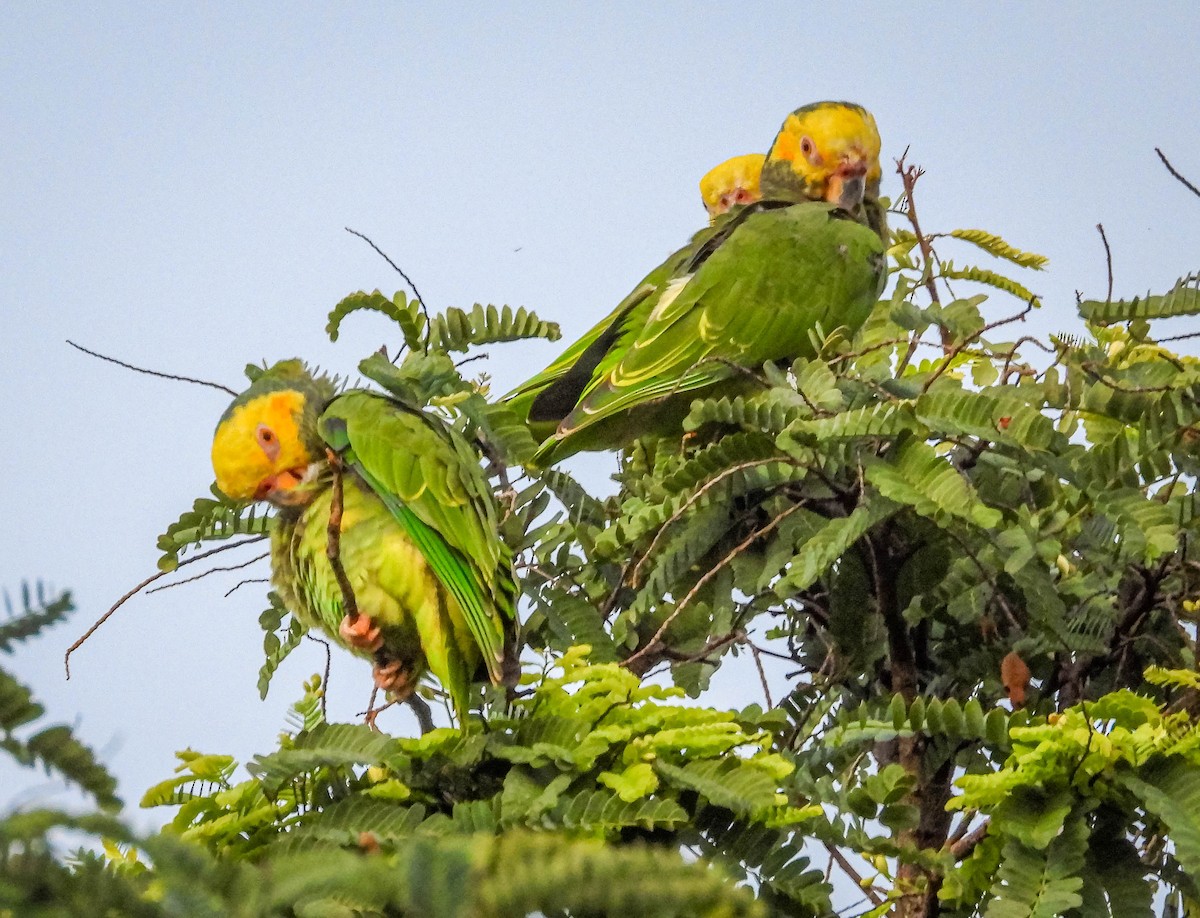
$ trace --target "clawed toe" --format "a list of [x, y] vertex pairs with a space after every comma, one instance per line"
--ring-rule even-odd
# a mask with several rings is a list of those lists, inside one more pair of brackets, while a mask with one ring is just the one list
[[399, 700], [405, 699], [415, 690], [416, 684], [411, 678], [411, 674], [404, 662], [400, 661], [392, 661], [385, 663], [375, 663], [373, 667], [373, 676], [376, 686]]
[[369, 652], [375, 652], [382, 646], [383, 640], [381, 630], [368, 616], [360, 614], [354, 617], [345, 616], [339, 626], [339, 633], [343, 640], [351, 647]]

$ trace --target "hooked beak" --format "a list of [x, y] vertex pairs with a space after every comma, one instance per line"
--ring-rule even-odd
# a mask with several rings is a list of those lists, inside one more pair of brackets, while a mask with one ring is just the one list
[[865, 158], [855, 155], [849, 155], [842, 160], [827, 183], [825, 200], [853, 213], [862, 204], [865, 192], [865, 177], [867, 170], [867, 163]]
[[310, 495], [296, 489], [306, 478], [306, 469], [286, 469], [269, 476], [261, 481], [254, 495], [254, 500], [268, 500], [279, 506], [293, 506], [305, 503], [310, 499]]

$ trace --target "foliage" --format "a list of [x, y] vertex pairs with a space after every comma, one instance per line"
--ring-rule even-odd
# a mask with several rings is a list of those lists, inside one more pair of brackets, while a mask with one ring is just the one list
[[[176, 775], [146, 792], [143, 805], [177, 807], [164, 832], [148, 838], [54, 814], [3, 826], [10, 853], [36, 855], [48, 889], [91, 883], [130, 914], [487, 915], [696, 914], [1034, 916], [1150, 915], [1163, 900], [1178, 914], [1200, 907], [1200, 756], [1195, 480], [1200, 466], [1200, 361], [1167, 350], [1154, 321], [1200, 313], [1194, 273], [1160, 296], [1081, 301], [1082, 329], [1043, 341], [1012, 331], [1039, 302], [1031, 276], [1046, 260], [979, 228], [922, 235], [911, 199], [919, 171], [900, 166], [906, 193], [892, 212], [890, 292], [853, 338], [817, 335], [816, 359], [745, 368], [746, 386], [695, 399], [677, 436], [637, 441], [622, 453], [615, 495], [599, 497], [563, 469], [521, 471], [537, 447], [530, 430], [451, 354], [558, 331], [528, 311], [478, 306], [431, 316], [405, 294], [352, 293], [329, 314], [331, 339], [352, 312], [375, 311], [395, 323], [401, 346], [369, 355], [358, 368], [372, 384], [448, 421], [476, 445], [502, 507], [501, 534], [519, 558], [527, 665], [517, 691], [481, 690], [472, 723], [405, 737], [323, 720], [321, 680], [309, 681], [276, 748], [240, 768], [230, 756], [184, 751]], [[161, 538], [164, 571], [205, 542], [268, 533], [271, 517], [205, 497]], [[691, 703], [726, 664], [762, 683], [766, 704], [737, 712]], [[261, 693], [304, 631], [272, 595], [266, 613]], [[137, 843], [64, 865], [43, 841], [57, 824]], [[40, 713], [18, 692], [10, 706], [18, 726]]]
[[[17, 763], [24, 766], [40, 766], [46, 771], [75, 785], [92, 796], [99, 805], [107, 809], [119, 808], [121, 801], [116, 795], [116, 783], [91, 750], [80, 742], [69, 727], [57, 724], [30, 734], [31, 725], [45, 714], [44, 709], [34, 698], [30, 690], [4, 669], [0, 667], [0, 748]], [[14, 645], [35, 636], [44, 628], [62, 621], [74, 608], [69, 592], [54, 592], [39, 582], [33, 590], [25, 583], [21, 589], [21, 609], [15, 612], [6, 594], [5, 602], [9, 618], [0, 625], [0, 648], [10, 652]]]
[[[673, 703], [680, 691], [648, 685], [620, 665], [588, 663], [584, 646], [565, 653], [527, 693], [489, 715], [481, 732], [442, 728], [413, 739], [386, 736], [365, 725], [327, 724], [312, 716], [296, 735], [285, 735], [278, 750], [249, 763], [250, 779], [234, 782], [235, 762], [226, 756], [181, 752], [178, 775], [147, 791], [142, 805], [179, 807], [167, 831], [219, 854], [264, 864], [286, 857], [328, 858], [365, 850], [392, 863], [425, 849], [430, 858], [461, 859], [472, 874], [476, 858], [522, 850], [522, 869], [508, 867], [465, 891], [458, 879], [423, 889], [422, 915], [487, 913], [493, 900], [500, 914], [524, 914], [535, 908], [557, 914], [563, 909], [609, 902], [607, 914], [692, 914], [702, 902], [709, 913], [740, 914], [754, 911], [753, 898], [714, 879], [739, 870], [740, 860], [713, 851], [723, 869], [683, 864], [676, 853], [680, 846], [705, 844], [704, 824], [754, 827], [779, 844], [793, 843], [792, 857], [774, 869], [790, 868], [794, 907], [811, 914], [828, 911], [828, 888], [798, 852], [804, 823], [821, 817], [820, 809], [791, 806], [782, 790], [793, 766], [769, 749], [773, 736], [752, 717]], [[339, 894], [341, 904], [366, 911], [388, 903], [389, 887], [362, 889], [346, 883]], [[311, 908], [329, 892], [313, 888]], [[662, 902], [665, 888], [677, 893]]]

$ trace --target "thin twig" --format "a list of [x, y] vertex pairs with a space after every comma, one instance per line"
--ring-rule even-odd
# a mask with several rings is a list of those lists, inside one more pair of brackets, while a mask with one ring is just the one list
[[225, 593], [223, 598], [227, 598], [243, 586], [255, 583], [270, 583], [270, 578], [248, 578], [240, 581], [231, 588]]
[[88, 355], [136, 372], [161, 378], [215, 388], [236, 397], [238, 393], [233, 389], [217, 383], [190, 377], [151, 370], [133, 365], [109, 356], [93, 351], [67, 339], [66, 343], [72, 347]]
[[423, 313], [426, 325], [425, 336], [423, 351], [428, 354], [429, 343], [432, 327], [424, 298], [419, 292], [415, 284], [401, 268], [367, 236], [349, 227], [344, 227], [345, 231], [360, 238], [373, 248], [404, 280], [412, 290]]
[[824, 845], [831, 857], [865, 894], [875, 907], [883, 904], [883, 898], [873, 886], [865, 884], [864, 879], [837, 847], [829, 842]]
[[[66, 678], [70, 680], [70, 669], [69, 662], [71, 654], [76, 650], [115, 613], [118, 608], [150, 584], [175, 571], [159, 571], [144, 580], [131, 589], [119, 599], [77, 640], [66, 650], [64, 657], [64, 664], [66, 671]], [[258, 536], [241, 541], [226, 544], [179, 562], [176, 569], [205, 559], [221, 552], [262, 541], [267, 536]]]
[[755, 467], [778, 462], [789, 462], [786, 458], [776, 456], [743, 463], [725, 470], [708, 481], [688, 498], [678, 510], [660, 526], [654, 538], [635, 567], [631, 577], [631, 583], [636, 584], [640, 582], [642, 565], [653, 553], [666, 530], [675, 522], [706, 493], [722, 481], [734, 474]]
[[214, 567], [194, 576], [178, 581], [153, 588], [146, 591], [147, 595], [173, 588], [202, 579], [214, 573], [240, 570], [270, 556], [270, 552], [266, 552], [238, 565]]
[[326, 555], [342, 595], [344, 615], [350, 619], [351, 623], [357, 620], [359, 614], [353, 589], [340, 558], [340, 540], [343, 511], [343, 480], [341, 463], [336, 453], [331, 449], [327, 449], [327, 455], [333, 474], [332, 480], [330, 508], [327, 529]]
[[1200, 336], [1200, 331], [1187, 333], [1157, 338], [1155, 340], [1157, 343], [1170, 342], [1195, 338]]
[[796, 504], [776, 516], [766, 524], [753, 532], [735, 547], [711, 569], [703, 575], [669, 614], [648, 642], [639, 650], [623, 661], [622, 665], [627, 667], [655, 649], [672, 623], [690, 603], [701, 589], [729, 563], [753, 543], [773, 529], [791, 514], [803, 508], [803, 504]]
[[1107, 286], [1106, 304], [1112, 303], [1113, 285], [1113, 263], [1111, 250], [1102, 223], [1098, 223], [1096, 226], [1102, 240], [1105, 249], [1108, 285]]
[[1155, 151], [1164, 165], [1170, 173], [1175, 178], [1196, 195], [1200, 198], [1200, 190], [1177, 171], [1158, 147], [1154, 147]]
[[760, 655], [759, 649], [751, 642], [747, 639], [745, 642], [750, 649], [756, 666], [766, 701], [767, 709], [770, 709], [774, 707], [764, 667]]
[[317, 637], [309, 632], [305, 636], [310, 640], [323, 645], [325, 656], [325, 664], [322, 679], [322, 690], [320, 702], [320, 706], [323, 718], [327, 719], [327, 707], [326, 703], [331, 666], [331, 650], [329, 642], [321, 638]]
[[[908, 152], [907, 148], [900, 158], [896, 160], [896, 170], [902, 179], [905, 198], [907, 202], [906, 215], [912, 227], [922, 254], [923, 262], [923, 273], [926, 277], [925, 284], [933, 304], [940, 305], [940, 297], [937, 289], [933, 271], [935, 258], [929, 239], [922, 232], [915, 209], [914, 190], [917, 182], [925, 171], [919, 166], [906, 166], [905, 161]], [[949, 350], [951, 340], [949, 330], [940, 327], [940, 332], [943, 348]], [[902, 361], [901, 370], [911, 357], [912, 346]]]
[[1001, 326], [1015, 322], [1023, 321], [1032, 310], [1038, 301], [1037, 297], [1033, 296], [1022, 311], [1011, 316], [996, 321], [984, 326], [953, 347], [949, 345], [944, 346], [946, 356], [943, 361], [925, 382], [922, 388], [922, 393], [927, 392], [931, 386], [950, 366], [963, 349], [967, 347], [987, 333]]

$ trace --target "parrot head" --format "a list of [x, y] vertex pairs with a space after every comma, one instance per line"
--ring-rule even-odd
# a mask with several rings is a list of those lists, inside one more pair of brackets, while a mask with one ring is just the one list
[[763, 168], [761, 184], [763, 197], [787, 200], [824, 200], [853, 213], [858, 213], [864, 201], [872, 202], [878, 198], [881, 169], [879, 161], [881, 142], [874, 118], [867, 110], [853, 103], [824, 101], [799, 108], [787, 117], [773, 143]]
[[766, 157], [762, 154], [748, 154], [728, 159], [711, 170], [700, 180], [700, 191], [704, 205], [710, 216], [710, 222], [736, 205], [754, 203], [760, 199], [760, 178]]
[[212, 446], [212, 459], [218, 489], [234, 500], [268, 500], [280, 506], [302, 506], [315, 496], [311, 486], [327, 461], [316, 429], [319, 415], [335, 393], [334, 382], [323, 377], [314, 377], [299, 360], [284, 360], [262, 372], [249, 388], [234, 400], [218, 423]]

